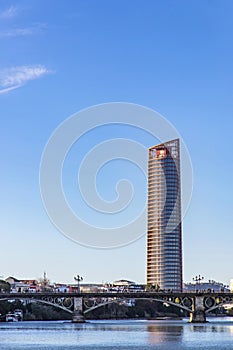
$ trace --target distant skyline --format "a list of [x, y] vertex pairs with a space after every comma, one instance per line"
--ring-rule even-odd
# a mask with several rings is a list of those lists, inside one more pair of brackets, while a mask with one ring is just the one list
[[[104, 250], [92, 249], [76, 244], [60, 234], [50, 221], [43, 207], [39, 187], [39, 170], [42, 153], [49, 138], [56, 128], [68, 117], [84, 108], [101, 103], [122, 101], [143, 105], [160, 113], [175, 126], [188, 148], [193, 164], [194, 185], [191, 203], [183, 223], [183, 262], [185, 283], [200, 273], [207, 280], [212, 279], [228, 284], [233, 275], [231, 266], [233, 238], [231, 231], [233, 224], [233, 182], [233, 165], [231, 151], [231, 144], [233, 125], [233, 52], [232, 41], [233, 23], [232, 18], [233, 4], [231, 0], [163, 1], [127, 1], [87, 0], [50, 2], [43, 0], [30, 0], [14, 1], [6, 0], [0, 3], [0, 46], [1, 50], [0, 71], [1, 159], [1, 258], [0, 275], [22, 278], [40, 278], [46, 270], [48, 278], [53, 281], [73, 282], [73, 277], [78, 274], [84, 277], [84, 282], [109, 282], [123, 278], [142, 283], [146, 282], [146, 235], [130, 245], [118, 249]], [[111, 138], [127, 137], [142, 143], [148, 148], [158, 144], [157, 139], [137, 129], [119, 126], [104, 126], [87, 134], [71, 150], [64, 165], [63, 182], [65, 193], [75, 210], [79, 210], [85, 220], [93, 219], [94, 224], [102, 224], [103, 218], [90, 214], [89, 209], [84, 207], [77, 189], [77, 170], [83, 156], [94, 145]], [[97, 187], [103, 197], [111, 202], [115, 197], [115, 184], [120, 178], [129, 177], [139, 191], [135, 195], [135, 204], [131, 213], [140, 211], [140, 203], [146, 199], [146, 178], [132, 164], [128, 164], [123, 160], [118, 160], [100, 170], [97, 179]]]

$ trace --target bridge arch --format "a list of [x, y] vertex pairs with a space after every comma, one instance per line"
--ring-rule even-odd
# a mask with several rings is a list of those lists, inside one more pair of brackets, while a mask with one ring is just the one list
[[[192, 308], [193, 302], [190, 297], [190, 305], [189, 307], [175, 302], [175, 301], [170, 300], [166, 300], [152, 297], [153, 298], [146, 298], [140, 297], [136, 299], [139, 300], [156, 301], [162, 303], [166, 303], [170, 305], [175, 306], [188, 312], [188, 313], [192, 313], [193, 312]], [[121, 302], [126, 300], [126, 298], [119, 298], [117, 299], [109, 300], [95, 305], [86, 309], [83, 313], [86, 314], [96, 309], [103, 307], [103, 306], [113, 304], [113, 303], [118, 304]], [[131, 299], [135, 299], [133, 298], [128, 298]]]
[[82, 312], [85, 314], [86, 314], [94, 310], [102, 307], [106, 305], [115, 304], [113, 303], [118, 304], [119, 304], [120, 301], [123, 301], [121, 300], [111, 300], [101, 303], [98, 304], [88, 308]]
[[[214, 297], [208, 296], [210, 297], [205, 298], [204, 303], [205, 308], [206, 306], [206, 313], [210, 313], [210, 312], [215, 310], [219, 308], [224, 306], [226, 304], [232, 303], [233, 303], [233, 302], [233, 298], [229, 297]], [[233, 304], [232, 304], [232, 308], [233, 306]]]
[[11, 299], [12, 298], [0, 298], [0, 303], [1, 301], [18, 300], [29, 300], [31, 304], [32, 303], [39, 303], [51, 306], [62, 310], [68, 313], [73, 314], [73, 311], [63, 306], [53, 302], [41, 299], [33, 298], [23, 298], [22, 296], [17, 298], [15, 296]]

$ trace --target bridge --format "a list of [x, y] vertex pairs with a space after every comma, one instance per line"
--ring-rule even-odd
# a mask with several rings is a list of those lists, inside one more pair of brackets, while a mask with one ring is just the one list
[[121, 303], [127, 300], [131, 299], [152, 300], [176, 306], [188, 312], [190, 316], [190, 322], [195, 323], [202, 323], [206, 322], [206, 316], [212, 311], [224, 305], [233, 302], [233, 293], [219, 292], [220, 293], [212, 292], [185, 292], [177, 293], [155, 292], [114, 292], [78, 293], [46, 292], [38, 292], [36, 293], [0, 293], [0, 302], [4, 300], [26, 300], [29, 302], [38, 302], [62, 309], [72, 314], [72, 318], [73, 322], [78, 323], [85, 322], [85, 314], [95, 309], [111, 303]]

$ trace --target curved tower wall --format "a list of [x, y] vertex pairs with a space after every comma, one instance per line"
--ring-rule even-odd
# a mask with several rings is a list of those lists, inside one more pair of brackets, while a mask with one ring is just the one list
[[147, 245], [147, 284], [151, 284], [165, 290], [182, 291], [182, 236], [181, 213], [181, 190], [180, 167], [180, 152], [179, 139], [177, 139], [149, 148], [148, 175], [148, 222]]

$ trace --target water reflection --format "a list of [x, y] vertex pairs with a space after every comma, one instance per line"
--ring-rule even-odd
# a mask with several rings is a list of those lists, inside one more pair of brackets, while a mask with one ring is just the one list
[[233, 333], [233, 325], [228, 325], [224, 323], [225, 324], [219, 325], [215, 325], [217, 324], [212, 325], [207, 323], [208, 324], [202, 325], [190, 325], [190, 329], [189, 331], [197, 333], [207, 333], [205, 332], [212, 333]]
[[145, 321], [141, 320], [95, 321], [88, 322], [84, 324], [77, 324], [57, 322], [26, 322], [10, 324], [1, 324], [0, 331], [0, 350], [7, 350], [88, 350], [92, 349], [99, 350], [172, 350], [176, 349], [183, 350], [195, 350], [199, 349], [206, 350], [228, 350], [233, 349], [233, 318], [231, 319], [211, 319], [210, 323], [202, 324], [190, 324], [186, 319], [178, 321], [174, 320], [163, 320]]
[[152, 325], [148, 325], [147, 327], [147, 331], [149, 332], [149, 338], [148, 340], [150, 344], [157, 344], [169, 342], [180, 341], [182, 337], [183, 331], [183, 326], [177, 325], [156, 324]]

